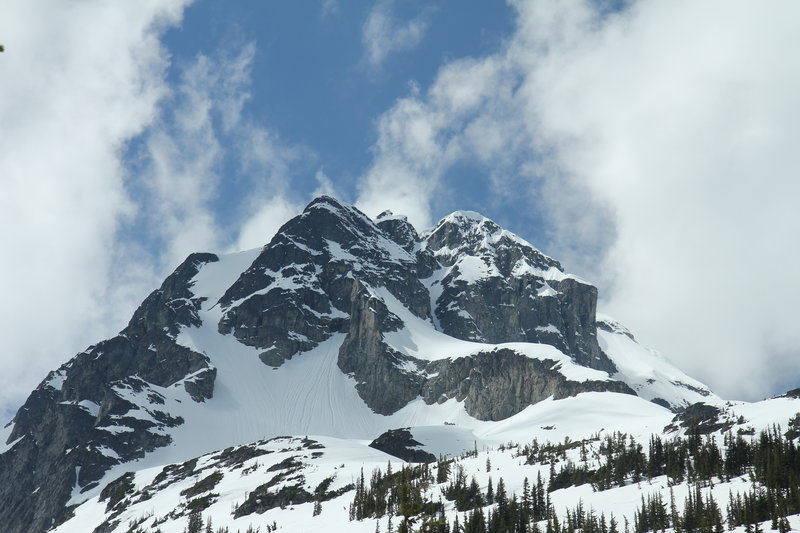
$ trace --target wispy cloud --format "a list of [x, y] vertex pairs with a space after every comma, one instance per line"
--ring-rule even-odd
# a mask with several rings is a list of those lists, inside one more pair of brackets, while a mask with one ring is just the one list
[[339, 0], [322, 0], [321, 6], [320, 10], [322, 18], [327, 18], [340, 13], [341, 8]]
[[306, 198], [292, 186], [293, 180], [299, 176], [311, 172], [311, 167], [307, 167], [307, 162], [315, 160], [314, 154], [305, 147], [293, 145], [283, 142], [277, 134], [263, 126], [247, 122], [242, 125], [237, 148], [234, 152], [241, 162], [241, 178], [247, 185], [248, 193], [240, 208], [241, 216], [233, 222], [237, 232], [232, 243], [228, 243], [228, 251], [248, 249], [261, 246], [269, 242], [280, 226], [301, 211]]
[[[243, 109], [251, 97], [252, 65], [256, 51], [254, 43], [222, 47], [212, 56], [200, 55], [183, 67], [179, 81], [163, 104], [159, 118], [144, 136], [145, 171], [139, 178], [146, 184], [147, 194], [138, 199], [149, 235], [160, 237], [156, 261], [164, 272], [175, 266], [190, 253], [197, 250], [232, 251], [260, 246], [268, 242], [280, 225], [302, 208], [301, 200], [293, 197], [290, 184], [296, 163], [309, 156], [308, 151], [282, 142], [277, 133], [251, 119]], [[220, 219], [220, 202], [238, 201], [233, 218]], [[238, 190], [240, 194], [228, 194], [229, 187]]]
[[430, 23], [430, 13], [425, 11], [410, 20], [401, 20], [394, 13], [394, 0], [377, 0], [368, 15], [362, 29], [362, 42], [364, 49], [364, 60], [367, 66], [374, 70], [379, 70], [389, 55], [415, 48], [423, 39]]
[[431, 203], [438, 196], [447, 192], [440, 187], [441, 178], [454, 164], [466, 160], [486, 168], [503, 169], [529, 148], [520, 144], [524, 130], [515, 110], [515, 96], [511, 90], [515, 82], [510, 64], [503, 57], [489, 57], [480, 60], [466, 59], [452, 62], [441, 68], [432, 86], [424, 92], [413, 86], [409, 96], [400, 100], [378, 120], [378, 137], [373, 149], [375, 156], [359, 185], [358, 205], [366, 212], [374, 215], [388, 208], [407, 215], [412, 223], [423, 228], [431, 223]]
[[630, 325], [639, 336], [726, 396], [764, 396], [792, 376], [800, 380], [796, 365], [800, 335], [794, 321], [794, 303], [800, 296], [800, 253], [789, 244], [800, 231], [800, 216], [793, 203], [800, 195], [800, 156], [795, 148], [800, 139], [800, 105], [794, 96], [800, 88], [800, 65], [785, 58], [800, 42], [800, 36], [792, 29], [787, 5], [755, 8], [718, 2], [636, 3], [618, 13], [600, 13], [590, 2], [516, 2], [517, 29], [504, 48], [494, 55], [444, 65], [432, 86], [399, 101], [380, 118], [374, 161], [361, 180], [359, 206], [373, 213], [387, 207], [408, 212], [416, 223], [427, 224], [435, 198], [458, 185], [443, 181], [449, 169], [466, 160], [483, 164], [498, 195], [528, 194], [531, 208], [545, 214], [552, 237], [546, 248], [601, 285], [605, 308]]
[[233, 55], [226, 55], [227, 51], [221, 51], [217, 57], [200, 56], [182, 69], [180, 80], [170, 97], [164, 100], [158, 121], [146, 132], [144, 145], [146, 149], [144, 156], [148, 162], [145, 173], [137, 179], [144, 180], [149, 193], [145, 201], [140, 200], [150, 236], [160, 236], [162, 263], [166, 268], [174, 266], [194, 250], [219, 250], [223, 241], [211, 205], [218, 195], [222, 180], [223, 150], [220, 139], [240, 126], [242, 107], [249, 97], [250, 67], [255, 51], [254, 45], [250, 44], [242, 47]]

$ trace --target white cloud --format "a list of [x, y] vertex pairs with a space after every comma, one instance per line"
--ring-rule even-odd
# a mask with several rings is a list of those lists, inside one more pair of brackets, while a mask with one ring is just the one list
[[[0, 289], [7, 303], [0, 312], [0, 336], [3, 340], [0, 385], [0, 410], [14, 409], [47, 373], [90, 344], [111, 336], [124, 327], [137, 305], [188, 253], [265, 245], [279, 219], [300, 209], [286, 198], [292, 164], [307, 153], [283, 144], [274, 133], [242, 116], [250, 94], [250, 72], [255, 46], [223, 47], [211, 57], [201, 55], [182, 67], [175, 87], [165, 82], [169, 59], [159, 40], [164, 29], [180, 21], [184, 2], [96, 3], [65, 5], [43, 2], [17, 2], [6, 6], [0, 29], [7, 47], [0, 62], [0, 120], [6, 133], [0, 147], [0, 225], [7, 229], [0, 234], [4, 258], [0, 265]], [[223, 188], [236, 185], [249, 190], [248, 201], [233, 212], [224, 229], [218, 215]], [[132, 158], [127, 150], [133, 139], [137, 148]]]
[[173, 268], [194, 250], [221, 250], [224, 238], [219, 229], [211, 205], [219, 193], [222, 177], [221, 168], [224, 156], [220, 137], [241, 128], [241, 109], [249, 97], [250, 67], [256, 48], [250, 43], [229, 57], [224, 51], [214, 58], [200, 55], [183, 69], [180, 81], [171, 97], [164, 101], [159, 121], [146, 133], [146, 157], [149, 162], [149, 167], [143, 178], [150, 191], [150, 198], [144, 204], [151, 234], [160, 236], [164, 248], [161, 254], [162, 269]]
[[378, 141], [375, 147], [376, 154], [371, 167], [359, 186], [358, 207], [373, 217], [390, 206], [398, 212], [406, 214], [411, 222], [419, 227], [426, 227], [430, 222], [430, 208], [427, 202], [434, 191], [437, 177], [445, 163], [445, 148], [440, 138], [437, 110], [430, 109], [428, 105], [416, 99], [408, 98], [400, 101], [380, 119], [378, 127]]
[[341, 198], [332, 181], [327, 175], [321, 167], [315, 174], [315, 180], [317, 181], [318, 185], [312, 194], [313, 197], [325, 195], [337, 198]]
[[[179, 21], [185, 1], [151, 1], [120, 3], [89, 1], [77, 3], [13, 1], [4, 2], [0, 30], [6, 50], [0, 58], [0, 121], [4, 130], [0, 151], [0, 249], [4, 250], [0, 270], [0, 290], [5, 302], [0, 311], [1, 360], [0, 405], [17, 404], [49, 370], [83, 347], [121, 327], [132, 311], [125, 291], [137, 292], [137, 276], [130, 270], [122, 278], [133, 285], [110, 283], [115, 267], [114, 239], [120, 220], [133, 212], [124, 187], [124, 174], [119, 151], [130, 138], [140, 133], [152, 120], [157, 101], [166, 91], [163, 79], [166, 57], [158, 39], [163, 29]], [[120, 307], [98, 305], [112, 298]]]
[[324, 18], [339, 14], [341, 9], [340, 4], [338, 0], [323, 0], [321, 4], [321, 16]]
[[282, 225], [302, 211], [303, 205], [289, 201], [283, 196], [278, 196], [274, 198], [265, 199], [259, 203], [259, 207], [242, 226], [236, 243], [232, 250], [245, 250], [263, 246], [268, 243]]
[[[800, 105], [792, 95], [800, 88], [800, 66], [789, 60], [786, 52], [800, 44], [800, 39], [788, 21], [800, 14], [794, 5], [753, 6], [715, 2], [676, 2], [669, 5], [640, 3], [623, 16], [600, 21], [591, 10], [549, 4], [521, 5], [521, 32], [541, 36], [549, 47], [525, 86], [532, 115], [538, 117], [536, 138], [551, 145], [564, 173], [577, 178], [601, 201], [613, 206], [618, 236], [608, 255], [604, 270], [615, 275], [607, 307], [641, 333], [643, 338], [727, 395], [754, 397], [768, 394], [771, 387], [790, 376], [799, 377], [795, 367], [800, 332], [793, 322], [794, 302], [800, 295], [800, 284], [791, 273], [800, 269], [800, 255], [788, 244], [800, 231], [800, 216], [792, 199], [800, 197], [800, 155], [795, 148], [800, 138]], [[557, 36], [553, 34], [553, 20], [563, 21]]]
[[387, 57], [393, 53], [410, 50], [420, 44], [429, 26], [429, 13], [425, 11], [409, 21], [398, 20], [394, 13], [394, 0], [377, 0], [369, 13], [362, 29], [362, 43], [364, 47], [364, 60], [371, 69], [380, 69]]
[[[275, 132], [251, 120], [243, 114], [243, 108], [251, 96], [251, 70], [256, 51], [253, 43], [221, 49], [211, 57], [200, 55], [184, 67], [180, 80], [169, 99], [165, 100], [162, 114], [146, 135], [146, 158], [150, 165], [143, 178], [149, 187], [150, 197], [142, 201], [151, 235], [158, 235], [162, 242], [158, 261], [161, 271], [168, 272], [193, 251], [235, 251], [262, 246], [268, 242], [279, 227], [302, 208], [290, 195], [290, 181], [296, 163], [311, 156], [304, 149], [283, 143]], [[220, 220], [218, 203], [228, 187], [236, 187], [247, 192], [223, 201], [238, 202], [232, 220]]]
[[500, 195], [530, 194], [531, 208], [545, 212], [553, 237], [547, 249], [601, 285], [607, 309], [632, 327], [646, 343], [657, 348], [725, 396], [761, 397], [800, 373], [795, 369], [800, 331], [793, 322], [800, 290], [800, 255], [792, 244], [800, 232], [800, 212], [794, 204], [800, 196], [799, 103], [795, 96], [800, 89], [800, 65], [789, 57], [800, 41], [791, 24], [800, 14], [795, 3], [760, 5], [712, 1], [632, 4], [620, 14], [599, 14], [589, 2], [514, 2], [519, 17], [516, 32], [501, 52], [484, 58], [460, 60], [443, 66], [431, 88], [398, 101], [379, 121], [375, 158], [360, 184], [359, 204], [371, 214], [386, 208], [409, 213], [416, 224], [427, 223], [437, 196], [455, 190], [459, 184], [441, 182], [456, 162], [471, 161], [484, 165]]
[[228, 251], [237, 251], [263, 246], [269, 242], [281, 225], [300, 212], [304, 206], [292, 186], [293, 178], [305, 172], [304, 166], [305, 162], [314, 160], [314, 155], [305, 147], [285, 143], [274, 131], [245, 120], [241, 125], [234, 153], [241, 163], [241, 179], [246, 183], [249, 190], [239, 210], [241, 214], [234, 222], [237, 232], [233, 242], [227, 247]]
[[241, 216], [234, 223], [238, 229], [233, 242], [227, 246], [227, 251], [239, 251], [263, 246], [268, 243], [282, 225], [302, 210], [303, 206], [292, 190], [292, 177], [302, 172], [298, 167], [306, 159], [314, 159], [307, 150], [301, 147], [289, 145], [281, 140], [276, 133], [246, 120], [242, 125], [235, 153], [241, 162], [242, 179], [248, 184], [247, 200], [242, 202], [240, 209]]
[[410, 222], [420, 229], [431, 224], [431, 199], [444, 191], [438, 186], [443, 174], [456, 162], [469, 157], [483, 164], [499, 164], [503, 153], [515, 145], [515, 121], [506, 121], [507, 102], [497, 103], [511, 94], [504, 86], [506, 75], [502, 61], [494, 57], [481, 60], [464, 59], [448, 64], [441, 69], [433, 85], [423, 95], [415, 85], [409, 97], [401, 99], [379, 119], [373, 161], [359, 185], [358, 206], [368, 214], [375, 215], [387, 209], [407, 215]]

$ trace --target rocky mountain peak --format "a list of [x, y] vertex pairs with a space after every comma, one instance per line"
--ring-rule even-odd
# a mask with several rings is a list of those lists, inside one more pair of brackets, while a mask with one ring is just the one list
[[389, 210], [380, 213], [376, 219], [377, 224], [386, 234], [407, 251], [411, 252], [416, 248], [420, 240], [420, 238], [415, 228], [408, 221], [407, 217], [402, 215], [395, 215]]
[[292, 280], [295, 284], [311, 283], [321, 274], [329, 274], [334, 277], [340, 276], [352, 271], [360, 276], [375, 278], [384, 276], [388, 270], [396, 270], [395, 265], [416, 263], [416, 257], [393, 240], [374, 222], [355, 207], [346, 205], [329, 196], [320, 196], [308, 204], [301, 214], [284, 224], [258, 257], [221, 298], [222, 307], [228, 307], [235, 302], [267, 288], [281, 278]]
[[532, 269], [538, 271], [547, 272], [550, 277], [559, 277], [564, 274], [561, 263], [543, 254], [533, 245], [511, 232], [502, 228], [493, 221], [473, 211], [457, 211], [445, 217], [428, 233], [424, 237], [427, 248], [433, 251], [438, 261], [448, 267], [465, 257], [479, 258], [485, 263], [489, 273], [502, 276], [516, 276]]
[[430, 266], [413, 251], [414, 234], [401, 219], [382, 222], [394, 224], [385, 231], [355, 207], [345, 205], [330, 197], [322, 196], [311, 202], [302, 213], [285, 224], [247, 270], [245, 270], [219, 300], [225, 312], [219, 324], [219, 332], [233, 333], [241, 343], [266, 350], [261, 354], [263, 362], [277, 367], [297, 353], [307, 351], [337, 332], [345, 331], [353, 309], [355, 294], [360, 293], [362, 286], [385, 287], [417, 316], [424, 318], [430, 317], [430, 306], [427, 292], [421, 282]]
[[[311, 202], [300, 215], [285, 223], [264, 248], [230, 255], [192, 254], [145, 300], [120, 335], [90, 347], [50, 374], [25, 402], [7, 432], [0, 458], [0, 523], [10, 532], [43, 531], [68, 514], [67, 506], [100, 490], [113, 469], [121, 470], [132, 461], [163, 453], [179, 453], [177, 442], [202, 453], [209, 419], [217, 425], [211, 432], [238, 435], [224, 446], [295, 431], [314, 434], [333, 430], [347, 437], [374, 437], [396, 424], [443, 423], [455, 412], [458, 420], [487, 421], [511, 417], [535, 403], [595, 391], [635, 394], [672, 406], [681, 404], [688, 390], [704, 392], [686, 378], [668, 380], [675, 373], [665, 366], [656, 391], [648, 376], [630, 386], [598, 341], [597, 288], [564, 272], [559, 263], [485, 217], [470, 211], [457, 211], [420, 236], [405, 217], [386, 212], [373, 220], [357, 209], [324, 195]], [[606, 347], [633, 340], [622, 327], [604, 319], [600, 324]], [[355, 420], [353, 430], [342, 426], [340, 420]]]
[[356, 245], [363, 245], [365, 239], [374, 239], [376, 233], [380, 233], [374, 222], [362, 212], [352, 206], [346, 205], [329, 196], [321, 196], [316, 198], [308, 204], [301, 214], [288, 222], [280, 229], [279, 234], [299, 238], [307, 245], [312, 247], [316, 250], [322, 250], [325, 246], [327, 240], [348, 249]]
[[431, 285], [434, 315], [441, 330], [454, 337], [475, 342], [534, 342], [555, 346], [581, 364], [593, 368], [614, 372], [614, 366], [597, 345], [595, 320], [597, 293], [596, 287], [564, 272], [559, 262], [545, 255], [528, 242], [483, 216], [471, 211], [457, 211], [445, 217], [429, 232], [423, 235], [423, 249], [431, 252], [441, 268]]

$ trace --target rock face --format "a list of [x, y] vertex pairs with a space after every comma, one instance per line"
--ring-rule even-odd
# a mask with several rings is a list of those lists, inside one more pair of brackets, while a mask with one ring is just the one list
[[44, 531], [64, 517], [66, 504], [72, 494], [91, 489], [111, 466], [144, 456], [149, 451], [168, 444], [172, 440], [162, 430], [181, 424], [182, 420], [163, 410], [163, 387], [178, 387], [184, 390], [187, 401], [201, 402], [212, 396], [216, 370], [205, 356], [174, 343], [179, 328], [196, 322], [199, 303], [188, 290], [188, 283], [202, 263], [218, 260], [213, 254], [193, 254], [159, 288], [149, 295], [120, 335], [89, 348], [49, 375], [33, 392], [15, 416], [8, 443], [16, 443], [0, 457], [0, 520], [5, 531]]
[[471, 357], [433, 362], [430, 369], [435, 376], [428, 380], [423, 390], [424, 400], [429, 403], [446, 401], [451, 398], [464, 402], [465, 407], [470, 414], [482, 420], [501, 420], [517, 413], [526, 407], [550, 397], [559, 399], [590, 391], [607, 391], [635, 395], [634, 391], [624, 383], [617, 381], [571, 381], [553, 368], [557, 362], [530, 358], [509, 349], [497, 349], [490, 352], [480, 352]]
[[393, 456], [409, 462], [424, 463], [436, 462], [437, 456], [418, 448], [423, 445], [414, 439], [408, 428], [403, 428], [395, 430], [390, 430], [382, 434], [376, 439], [371, 442], [369, 446]]
[[225, 293], [220, 302], [225, 312], [218, 330], [223, 333], [233, 333], [242, 343], [263, 349], [262, 358], [268, 365], [277, 366], [299, 352], [309, 350], [338, 331], [346, 331], [357, 281], [373, 286], [386, 286], [410, 311], [425, 319], [430, 313], [427, 291], [420, 281], [426, 275], [424, 260], [419, 270], [417, 256], [394, 241], [364, 214], [351, 207], [345, 207], [329, 197], [321, 197], [310, 204], [301, 215], [287, 223], [252, 264]]
[[557, 261], [546, 256], [518, 237], [502, 229], [489, 219], [473, 212], [457, 212], [445, 218], [427, 235], [425, 244], [442, 266], [441, 278], [432, 285], [438, 293], [435, 303], [435, 314], [442, 331], [456, 338], [480, 342], [498, 343], [515, 341], [550, 344], [573, 357], [575, 361], [587, 367], [615, 372], [614, 364], [602, 353], [597, 343], [595, 322], [597, 294], [595, 287], [573, 276], [565, 274]]
[[353, 288], [350, 325], [346, 337], [339, 351], [338, 366], [342, 371], [353, 376], [357, 381], [356, 387], [361, 397], [376, 413], [388, 415], [397, 411], [419, 395], [426, 380], [423, 374], [402, 371], [404, 364], [409, 362], [418, 367], [424, 367], [425, 363], [409, 356], [404, 355], [388, 346], [384, 341], [383, 334], [399, 329], [402, 325], [402, 321], [388, 310], [384, 302], [370, 293], [366, 287], [358, 281]]
[[[501, 420], [546, 397], [561, 398], [588, 390], [635, 394], [625, 383], [611, 379], [570, 380], [558, 370], [558, 361], [525, 355], [510, 347], [491, 347], [500, 343], [520, 342], [550, 345], [577, 365], [611, 373], [616, 367], [598, 346], [595, 313], [597, 291], [592, 285], [565, 273], [559, 263], [477, 213], [457, 212], [445, 218], [430, 231], [419, 235], [405, 218], [385, 212], [374, 221], [354, 208], [322, 196], [284, 226], [215, 301], [193, 291], [199, 270], [220, 260], [214, 254], [193, 254], [144, 301], [123, 332], [84, 351], [45, 378], [16, 414], [4, 454], [0, 454], [0, 522], [9, 533], [43, 531], [68, 516], [68, 502], [96, 486], [109, 469], [171, 443], [170, 433], [185, 421], [168, 406], [170, 401], [201, 404], [214, 396], [217, 371], [210, 356], [178, 342], [183, 330], [207, 325], [201, 311], [218, 310], [212, 329], [258, 351], [261, 362], [277, 370], [335, 335], [343, 336], [337, 359], [338, 369], [353, 378], [359, 397], [377, 416], [393, 414], [420, 397], [427, 405], [455, 399], [476, 419]], [[388, 341], [389, 335], [402, 333], [412, 319], [439, 335], [479, 344], [467, 355], [407, 352]]]
[[726, 431], [736, 423], [735, 420], [727, 418], [723, 410], [718, 407], [702, 403], [697, 403], [688, 407], [683, 411], [675, 416], [670, 424], [664, 428], [664, 433], [674, 433], [681, 429], [701, 435], [706, 435], [720, 430]]

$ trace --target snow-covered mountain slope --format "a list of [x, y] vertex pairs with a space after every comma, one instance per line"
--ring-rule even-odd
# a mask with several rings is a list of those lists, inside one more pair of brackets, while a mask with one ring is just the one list
[[[321, 196], [282, 228], [264, 248], [228, 255], [192, 254], [139, 308], [119, 336], [89, 347], [53, 372], [33, 392], [4, 432], [0, 450], [0, 521], [8, 532], [43, 531], [68, 515], [67, 508], [98, 497], [109, 483], [124, 473], [179, 463], [223, 449], [284, 435], [315, 435], [368, 442], [391, 429], [410, 427], [423, 443], [425, 430], [441, 443], [446, 434], [456, 443], [473, 442], [495, 447], [504, 439], [524, 441], [537, 436], [589, 435], [606, 425], [642, 419], [643, 431], [662, 431], [676, 412], [700, 400], [717, 407], [723, 403], [703, 386], [635, 342], [621, 325], [596, 315], [597, 288], [565, 272], [559, 263], [484, 217], [470, 212], [455, 212], [421, 235], [402, 217], [384, 213], [375, 222], [355, 208]], [[435, 448], [434, 454], [462, 451], [459, 445]]]
[[[707, 484], [660, 473], [652, 454], [654, 436], [663, 438], [666, 447], [670, 441], [661, 434], [674, 417], [663, 408], [634, 396], [609, 393], [583, 393], [571, 398], [541, 402], [502, 422], [477, 422], [471, 430], [455, 424], [411, 428], [410, 433], [419, 448], [441, 459], [429, 465], [430, 479], [419, 486], [422, 500], [440, 503], [439, 517], [450, 523], [469, 521], [469, 514], [450, 489], [459, 479], [474, 480], [481, 494], [487, 495], [502, 482], [508, 500], [521, 501], [539, 483], [551, 514], [563, 523], [577, 507], [616, 521], [621, 530], [623, 523], [635, 524], [643, 498], [660, 497], [663, 502], [675, 501], [675, 513], [683, 514], [698, 489], [704, 499], [713, 498], [723, 510], [730, 497], [750, 493], [759, 486], [747, 475], [711, 474]], [[368, 446], [364, 441], [310, 435], [277, 438], [224, 449], [180, 463], [143, 468], [121, 475], [74, 510], [74, 516], [54, 530], [61, 533], [151, 531], [183, 533], [193, 518], [233, 531], [245, 531], [248, 527], [290, 532], [389, 531], [392, 517], [397, 528], [403, 513], [378, 512], [368, 517], [354, 516], [353, 506], [360, 496], [359, 480], [369, 486], [376, 483], [374, 472], [400, 471], [409, 465]], [[724, 435], [738, 435], [742, 442], [760, 442], [757, 434], [800, 408], [798, 398], [780, 398], [754, 404], [728, 404], [729, 415], [745, 410], [752, 417], [746, 426], [711, 431], [705, 441], [727, 453]], [[646, 467], [614, 476], [619, 479], [605, 486], [598, 474], [613, 455], [638, 448]], [[499, 511], [500, 503], [485, 498], [473, 507], [488, 515]], [[584, 467], [588, 472], [585, 481], [565, 481], [565, 473]], [[419, 507], [419, 515], [410, 517], [413, 532], [424, 523], [424, 507]], [[547, 517], [531, 518], [541, 530], [546, 529]], [[800, 527], [800, 516], [791, 516], [790, 525]], [[618, 453], [607, 450], [611, 442], [621, 446]], [[679, 442], [685, 429], [671, 436]]]
[[[75, 517], [56, 530], [61, 532], [92, 531], [103, 523], [119, 522], [115, 531], [128, 531], [129, 523], [147, 516], [146, 525], [156, 524], [164, 532], [182, 532], [192, 508], [191, 500], [214, 493], [202, 513], [215, 524], [243, 530], [249, 525], [279, 524], [283, 531], [333, 531], [331, 524], [354, 531], [375, 531], [374, 521], [349, 523], [347, 510], [353, 497], [353, 487], [333, 495], [356, 482], [362, 469], [368, 477], [373, 469], [386, 467], [387, 462], [393, 462], [395, 471], [402, 466], [402, 461], [367, 446], [368, 441], [322, 437], [300, 432], [298, 437], [283, 437], [227, 449], [175, 464], [147, 467], [136, 463], [134, 475], [119, 471], [120, 481], [96, 493], [75, 511]], [[423, 449], [437, 456], [456, 457], [476, 449], [484, 453], [479, 461], [465, 462], [473, 469], [484, 470], [486, 456], [499, 467], [506, 462], [515, 463], [509, 454], [495, 451], [511, 442], [526, 444], [535, 438], [543, 441], [562, 442], [564, 438], [588, 439], [597, 434], [610, 434], [624, 430], [645, 440], [653, 432], [658, 432], [673, 419], [671, 414], [658, 406], [633, 396], [602, 393], [584, 393], [572, 398], [541, 402], [504, 421], [488, 422], [464, 419], [465, 424], [412, 427], [412, 433]], [[267, 506], [248, 513], [232, 511], [267, 483], [270, 494], [280, 494], [284, 486], [300, 486], [308, 495], [295, 491], [292, 502]], [[325, 479], [333, 477], [327, 489], [330, 499], [323, 502], [323, 516], [315, 517], [312, 512], [315, 490]], [[521, 490], [524, 477], [504, 473], [510, 490]], [[191, 490], [213, 475], [217, 483], [206, 482], [207, 491]], [[531, 467], [526, 474], [534, 480], [542, 467]], [[148, 517], [154, 508], [162, 510]], [[111, 493], [119, 495], [112, 500]]]
[[578, 364], [611, 372], [614, 368], [597, 346], [594, 311], [597, 295], [596, 289], [586, 282], [564, 272], [559, 262], [546, 256], [526, 241], [501, 228], [494, 222], [474, 212], [459, 211], [445, 217], [431, 230], [423, 235], [422, 248], [433, 253], [439, 266], [428, 283], [437, 327], [450, 336], [469, 340], [495, 343], [517, 341], [549, 344], [569, 354]]
[[598, 341], [602, 350], [616, 366], [617, 370], [613, 377], [624, 382], [633, 388], [640, 397], [671, 408], [679, 407], [684, 408], [698, 402], [716, 405], [723, 403], [707, 386], [685, 374], [657, 352], [637, 343], [632, 333], [617, 321], [607, 315], [597, 314]]

